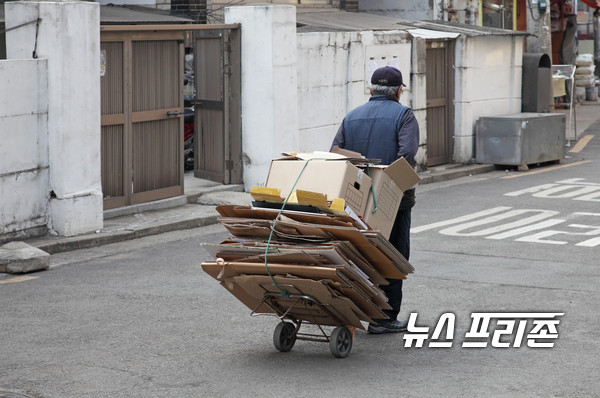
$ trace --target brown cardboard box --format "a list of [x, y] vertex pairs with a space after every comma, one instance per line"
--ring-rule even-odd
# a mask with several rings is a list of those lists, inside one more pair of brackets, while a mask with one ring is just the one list
[[[268, 177], [265, 186], [280, 189], [282, 197], [287, 197], [291, 190], [303, 190], [322, 193], [327, 195], [327, 200], [331, 201], [335, 198], [344, 198], [346, 206], [350, 206], [357, 214], [363, 214], [367, 204], [368, 195], [371, 185], [371, 179], [363, 170], [346, 160], [321, 160], [317, 159], [307, 160], [289, 157], [272, 161]], [[297, 185], [293, 187], [297, 179]]]
[[385, 166], [381, 165], [373, 166], [368, 166], [368, 173], [372, 180], [372, 190], [369, 194], [365, 211], [363, 214], [363, 218], [372, 229], [379, 230], [384, 237], [388, 240], [402, 198], [403, 192], [413, 187], [422, 180], [404, 158], [400, 158], [390, 165]]

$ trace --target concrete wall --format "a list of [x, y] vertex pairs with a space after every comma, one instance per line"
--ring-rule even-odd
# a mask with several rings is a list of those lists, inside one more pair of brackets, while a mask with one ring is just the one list
[[[47, 81], [47, 90], [38, 94], [47, 97], [39, 100], [47, 105], [47, 162], [48, 184], [41, 184], [34, 203], [41, 203], [46, 197], [48, 209], [47, 220], [49, 228], [55, 233], [68, 236], [100, 229], [103, 224], [103, 209], [100, 170], [100, 70], [99, 7], [98, 3], [77, 1], [49, 2], [20, 1], [5, 3], [6, 21], [7, 28], [41, 18], [36, 40], [36, 24], [31, 24], [7, 32], [7, 56], [9, 60], [30, 58], [36, 42], [36, 56], [47, 60], [47, 80], [39, 74], [29, 74], [23, 70], [12, 70], [11, 77], [18, 81], [24, 77], [35, 80]], [[30, 114], [32, 108], [25, 104], [11, 111], [11, 115]], [[24, 188], [7, 194], [19, 198], [28, 191]], [[18, 152], [22, 143], [14, 142], [13, 147], [6, 150]], [[22, 224], [19, 228], [27, 227], [26, 219], [15, 221]], [[37, 131], [37, 137], [45, 137], [44, 131]], [[46, 145], [44, 138], [39, 145]]]
[[[299, 133], [298, 150], [304, 152], [329, 150], [334, 136], [345, 115], [354, 108], [369, 100], [368, 82], [377, 62], [399, 66], [407, 85], [402, 94], [401, 103], [413, 108], [422, 128], [425, 132], [424, 75], [424, 64], [413, 53], [415, 46], [413, 38], [407, 33], [402, 31], [386, 32], [363, 31], [365, 32], [318, 32], [298, 34], [298, 89]], [[415, 90], [423, 90], [423, 92], [415, 94]], [[425, 44], [420, 42], [423, 49]]]
[[280, 156], [281, 152], [298, 150], [298, 108], [296, 92], [297, 88], [296, 11], [295, 6], [281, 5], [258, 5], [250, 6], [227, 7], [225, 11], [225, 23], [242, 23], [242, 127], [243, 175], [245, 188], [248, 192], [253, 185], [265, 185], [271, 159]]
[[[402, 103], [412, 108], [418, 120], [421, 132], [419, 150], [416, 157], [418, 170], [425, 168], [427, 157], [425, 39], [413, 36], [407, 31], [318, 32], [296, 33], [294, 8], [290, 6], [262, 6], [232, 7], [226, 9], [226, 23], [242, 23], [242, 129], [244, 160], [244, 183], [247, 190], [254, 185], [264, 185], [271, 160], [283, 151], [327, 151], [338, 128], [348, 111], [367, 101], [369, 97], [368, 86], [371, 72], [379, 66], [391, 64], [400, 68], [407, 84], [401, 99]], [[521, 112], [521, 68], [523, 49], [523, 37], [503, 36], [459, 36], [456, 43], [455, 74], [455, 114], [454, 161], [458, 163], [470, 163], [475, 159], [474, 127], [478, 117]]]
[[[412, 108], [419, 122], [421, 131], [419, 151], [417, 155], [417, 167], [422, 170], [427, 162], [426, 87], [425, 64], [425, 40], [418, 38], [412, 39], [407, 32], [319, 32], [298, 34], [298, 104], [300, 117], [299, 122], [299, 151], [328, 150], [334, 135], [347, 112], [357, 106], [367, 101], [368, 62], [373, 58], [396, 56], [401, 60], [400, 69], [410, 81], [401, 98], [402, 103]], [[523, 37], [497, 36], [460, 37], [457, 41], [455, 59], [455, 112], [454, 161], [458, 163], [472, 163], [475, 156], [475, 123], [479, 117], [521, 112], [521, 75], [523, 48]]]
[[359, 11], [368, 13], [400, 18], [408, 20], [429, 20], [433, 19], [433, 0], [428, 1], [420, 0], [359, 0]]
[[521, 112], [521, 87], [523, 44], [523, 38], [511, 36], [478, 36], [476, 37], [461, 37], [457, 40], [456, 49], [456, 62], [455, 77], [456, 81], [455, 104], [455, 125], [454, 160], [458, 163], [467, 163], [472, 162], [475, 155], [475, 123], [479, 117], [517, 113]]
[[10, 239], [17, 239], [28, 234], [40, 235], [47, 232], [49, 189], [49, 167], [47, 119], [48, 115], [47, 90], [47, 61], [44, 59], [32, 60], [0, 60], [0, 100], [0, 174], [0, 242]]
[[107, 5], [111, 4], [118, 5], [130, 5], [141, 6], [151, 8], [155, 8], [160, 10], [169, 11], [171, 8], [171, 0], [98, 0], [97, 2], [101, 5]]
[[[144, 6], [148, 7], [155, 8], [160, 1], [161, 0], [100, 0], [96, 1], [101, 5], [106, 5], [110, 4], [119, 5], [129, 5]], [[170, 6], [170, 1], [169, 4]]]
[[[359, 0], [359, 11], [391, 17], [395, 17], [407, 20], [433, 20], [448, 21], [471, 24], [478, 24], [478, 14], [479, 0], [370, 0]], [[448, 12], [451, 10], [455, 12]]]

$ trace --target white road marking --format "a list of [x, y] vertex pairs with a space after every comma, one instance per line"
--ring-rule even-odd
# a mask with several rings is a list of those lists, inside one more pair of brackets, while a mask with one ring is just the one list
[[549, 219], [551, 220], [546, 220], [539, 223], [528, 225], [524, 227], [512, 230], [499, 234], [486, 237], [486, 239], [493, 239], [498, 240], [507, 238], [528, 233], [533, 231], [550, 227], [561, 223], [566, 222], [566, 220], [560, 219]]
[[[534, 193], [532, 196], [542, 198], [572, 198], [584, 194], [588, 194], [594, 192], [598, 192], [600, 195], [600, 187], [596, 186], [586, 186], [582, 187], [577, 185], [564, 185], [548, 189], [541, 192]], [[576, 189], [566, 193], [556, 195], [556, 193], [567, 190], [570, 190], [576, 187]]]
[[438, 228], [471, 220], [503, 211], [511, 209], [511, 207], [500, 206], [490, 209], [474, 213], [467, 215], [444, 221], [434, 223], [426, 225], [420, 227], [416, 227], [411, 229], [411, 233], [417, 233], [432, 229]]
[[[492, 216], [479, 220], [468, 223], [462, 224], [439, 231], [441, 234], [453, 236], [482, 236], [500, 232], [523, 226], [535, 222], [557, 215], [559, 212], [555, 211], [524, 209], [519, 209], [506, 212], [506, 213]], [[465, 233], [461, 231], [482, 225], [494, 223], [505, 219], [526, 214], [533, 212], [540, 213], [523, 219], [477, 231]]]
[[[558, 245], [572, 244], [583, 247], [594, 247], [600, 245], [600, 225], [593, 225], [578, 223], [564, 225], [562, 230], [548, 229], [576, 218], [584, 218], [584, 222], [593, 217], [600, 217], [600, 213], [582, 212], [577, 212], [557, 217], [560, 213], [554, 210], [532, 209], [516, 209], [506, 206], [499, 206], [446, 220], [412, 228], [411, 233], [415, 234], [430, 230], [437, 229], [440, 234], [451, 236], [466, 237], [483, 237], [487, 239], [499, 240], [518, 237], [514, 241]], [[588, 182], [585, 178], [571, 178], [551, 183], [534, 186], [504, 194], [504, 196], [519, 196], [527, 194], [537, 198], [566, 199], [600, 202], [600, 184]], [[565, 235], [572, 237], [569, 241], [548, 239], [550, 236]], [[573, 236], [594, 236], [589, 239], [575, 243]], [[483, 229], [475, 230], [478, 226]]]

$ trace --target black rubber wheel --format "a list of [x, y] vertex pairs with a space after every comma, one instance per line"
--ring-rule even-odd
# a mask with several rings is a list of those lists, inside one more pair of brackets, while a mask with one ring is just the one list
[[340, 358], [344, 358], [348, 356], [352, 348], [353, 338], [352, 334], [348, 328], [344, 326], [340, 326], [335, 328], [331, 334], [329, 343], [331, 352], [335, 357]]
[[275, 329], [273, 337], [273, 341], [276, 349], [282, 352], [290, 351], [293, 347], [296, 341], [295, 327], [293, 323], [287, 322], [280, 322]]

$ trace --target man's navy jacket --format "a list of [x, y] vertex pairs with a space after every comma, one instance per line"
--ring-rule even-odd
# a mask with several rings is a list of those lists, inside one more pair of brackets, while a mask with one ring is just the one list
[[381, 159], [381, 164], [391, 164], [400, 157], [404, 157], [409, 164], [413, 165], [419, 142], [419, 129], [417, 121], [411, 109], [384, 95], [374, 95], [364, 104], [349, 112], [342, 123], [333, 141], [332, 146], [337, 146], [360, 153], [369, 159]]

